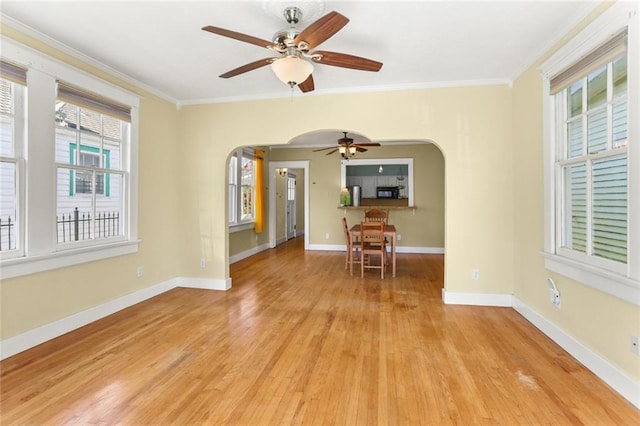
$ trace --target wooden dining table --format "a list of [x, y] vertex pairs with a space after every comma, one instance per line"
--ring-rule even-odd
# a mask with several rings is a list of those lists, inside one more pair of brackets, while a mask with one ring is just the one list
[[[392, 276], [395, 277], [396, 275], [396, 236], [397, 234], [395, 226], [390, 224], [384, 224], [384, 235], [390, 239], [391, 243], [392, 265]], [[356, 224], [351, 227], [350, 231], [351, 240], [354, 241], [360, 238], [361, 232], [360, 228], [360, 224]]]

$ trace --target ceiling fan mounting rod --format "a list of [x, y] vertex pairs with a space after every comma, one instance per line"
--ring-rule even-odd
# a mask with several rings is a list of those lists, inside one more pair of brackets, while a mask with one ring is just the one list
[[302, 19], [303, 15], [302, 11], [297, 7], [288, 7], [283, 10], [283, 15], [288, 23], [292, 26], [296, 24]]

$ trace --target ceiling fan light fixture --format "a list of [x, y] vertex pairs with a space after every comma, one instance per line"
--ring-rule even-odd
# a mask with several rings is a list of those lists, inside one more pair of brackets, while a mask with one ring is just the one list
[[345, 154], [347, 152], [347, 148], [344, 146], [340, 146], [338, 149], [339, 153], [341, 154]]
[[274, 73], [283, 83], [293, 86], [304, 82], [313, 72], [313, 65], [309, 62], [296, 56], [288, 56], [276, 60], [270, 65]]

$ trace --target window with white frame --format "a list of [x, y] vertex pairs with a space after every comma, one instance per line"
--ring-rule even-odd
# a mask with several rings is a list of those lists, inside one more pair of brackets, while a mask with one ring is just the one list
[[627, 152], [628, 140], [627, 121], [627, 58], [626, 51], [587, 74], [581, 76], [554, 95], [556, 106], [556, 136], [558, 143], [556, 166], [557, 193], [560, 200], [557, 219], [559, 231], [557, 246], [558, 250], [566, 250], [565, 255], [587, 260], [591, 257], [611, 262], [601, 262], [603, 267], [623, 271], [627, 262], [628, 195]]
[[109, 100], [85, 92], [63, 83], [58, 83], [58, 99], [55, 103], [57, 187], [57, 240], [59, 244], [65, 244], [106, 239], [117, 239], [123, 236], [126, 223], [123, 210], [126, 193], [127, 170], [123, 169], [121, 160], [123, 151], [128, 144], [130, 116], [126, 107], [114, 104]]
[[[547, 83], [545, 87], [547, 101], [545, 151], [546, 165], [545, 206], [545, 252], [547, 268], [625, 300], [637, 300], [640, 293], [640, 279], [637, 261], [640, 234], [631, 219], [640, 216], [639, 206], [629, 194], [640, 193], [640, 184], [637, 178], [640, 168], [638, 120], [630, 119], [638, 114], [639, 57], [631, 48], [638, 48], [637, 13], [619, 12], [613, 8], [600, 19], [608, 24], [594, 24], [548, 60], [543, 66]], [[611, 19], [615, 13], [620, 19]]]
[[23, 243], [23, 227], [21, 217], [21, 193], [20, 175], [23, 157], [25, 112], [24, 107], [24, 87], [26, 83], [26, 69], [4, 61], [0, 65], [0, 253], [3, 258], [16, 257], [22, 253]]
[[255, 219], [255, 188], [256, 178], [255, 173], [256, 165], [255, 150], [251, 148], [237, 149], [229, 160], [228, 173], [228, 177], [229, 185], [228, 189], [229, 217], [229, 225], [235, 225], [252, 224]]
[[[136, 252], [138, 247], [137, 232], [137, 129], [139, 96], [83, 72], [11, 40], [3, 40], [2, 62], [19, 64], [26, 71], [25, 90], [19, 90], [14, 82], [9, 87], [3, 80], [2, 93], [2, 204], [12, 196], [15, 200], [13, 208], [16, 219], [17, 255], [6, 257], [3, 249], [0, 255], [4, 279]], [[22, 93], [24, 105], [28, 105], [28, 119], [18, 116], [19, 108], [10, 108], [5, 102], [6, 94]], [[13, 127], [15, 133], [13, 148], [4, 141]], [[15, 183], [4, 175], [15, 175]], [[22, 143], [19, 137], [27, 134]]]

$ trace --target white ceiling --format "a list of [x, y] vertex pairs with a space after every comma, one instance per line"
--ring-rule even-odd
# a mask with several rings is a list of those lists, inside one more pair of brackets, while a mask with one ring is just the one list
[[[15, 27], [113, 72], [177, 104], [185, 104], [292, 96], [290, 89], [275, 77], [268, 66], [228, 79], [220, 79], [218, 75], [244, 64], [274, 55], [267, 49], [212, 34], [201, 30], [206, 25], [218, 26], [269, 40], [277, 30], [286, 27], [286, 21], [277, 14], [288, 5], [298, 6], [308, 15], [314, 13], [319, 17], [335, 9], [351, 21], [330, 39], [321, 45], [322, 49], [355, 55], [381, 61], [385, 65], [377, 74], [316, 64], [314, 74], [316, 91], [303, 94], [296, 89], [293, 96], [310, 96], [327, 93], [511, 82], [598, 4], [591, 1], [405, 1], [224, 1], [22, 1], [1, 0], [2, 23]], [[313, 22], [306, 19], [298, 25], [303, 28]]]

